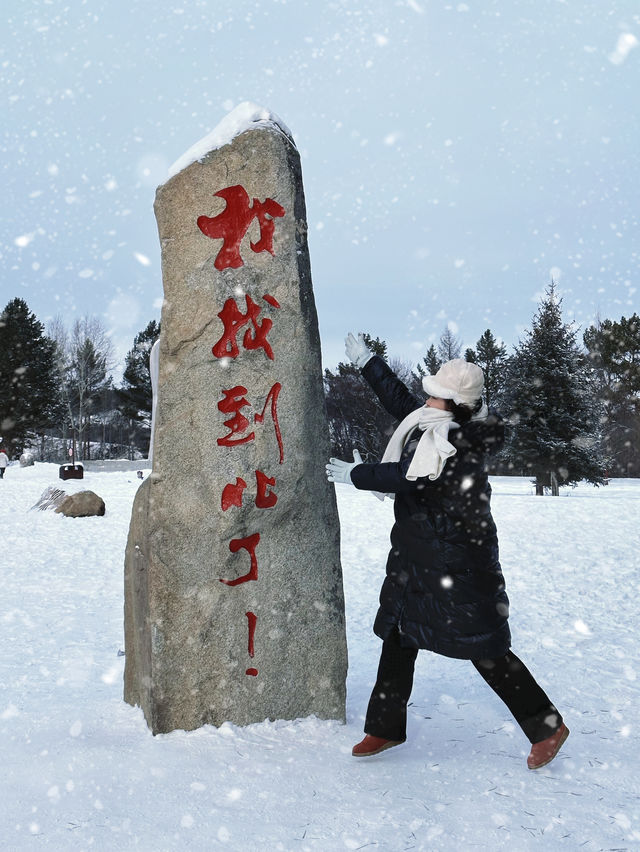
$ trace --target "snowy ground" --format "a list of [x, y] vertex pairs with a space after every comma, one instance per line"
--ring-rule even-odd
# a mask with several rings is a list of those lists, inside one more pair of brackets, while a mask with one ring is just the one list
[[[514, 646], [561, 709], [572, 733], [556, 761], [534, 774], [525, 767], [528, 744], [506, 710], [468, 663], [420, 654], [407, 744], [368, 760], [351, 758], [350, 748], [361, 736], [363, 714], [376, 670], [379, 642], [370, 632], [386, 556], [393, 506], [342, 484], [337, 487], [341, 521], [350, 660], [347, 725], [310, 719], [151, 736], [140, 712], [122, 702], [123, 645], [122, 602], [123, 555], [133, 497], [140, 483], [133, 472], [87, 473], [83, 482], [59, 482], [56, 465], [42, 464], [24, 470], [13, 464], [0, 484], [0, 526], [3, 542], [0, 595], [0, 732], [2, 752], [0, 791], [0, 844], [8, 850], [54, 849], [59, 850], [361, 850], [628, 850], [640, 848], [638, 602], [640, 575], [637, 523], [640, 512], [640, 481], [615, 480], [606, 488], [581, 487], [558, 498], [533, 497], [527, 480], [495, 478], [493, 503], [512, 608]], [[30, 509], [48, 484], [96, 490], [107, 503], [105, 518], [73, 519]]]

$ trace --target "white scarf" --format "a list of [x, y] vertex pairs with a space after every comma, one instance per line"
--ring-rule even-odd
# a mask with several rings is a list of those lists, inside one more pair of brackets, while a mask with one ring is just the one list
[[[451, 412], [424, 405], [413, 411], [399, 424], [386, 447], [381, 463], [399, 461], [406, 441], [417, 426], [423, 433], [419, 441], [405, 477], [412, 481], [424, 477], [434, 480], [440, 476], [447, 460], [458, 451], [448, 440], [448, 434], [451, 427], [459, 428], [459, 424], [455, 423]], [[471, 419], [476, 420], [487, 418], [488, 408], [484, 405]], [[385, 494], [378, 492], [373, 492], [379, 499], [384, 500]]]

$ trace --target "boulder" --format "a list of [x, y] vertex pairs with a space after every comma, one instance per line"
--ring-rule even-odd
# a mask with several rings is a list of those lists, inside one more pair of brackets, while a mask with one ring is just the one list
[[330, 449], [323, 390], [320, 344], [311, 279], [306, 216], [299, 156], [287, 128], [274, 116], [257, 108], [252, 115], [232, 114], [225, 129], [215, 131], [156, 194], [155, 208], [161, 245], [164, 294], [153, 440], [153, 470], [140, 486], [134, 502], [125, 561], [125, 701], [141, 706], [153, 733], [231, 722], [240, 725], [271, 719], [310, 717], [345, 720], [347, 655], [337, 507], [334, 490], [324, 475]]
[[85, 490], [73, 494], [67, 495], [59, 504], [55, 510], [56, 513], [60, 513], [68, 517], [77, 517], [104, 516], [105, 512], [105, 502], [94, 492], [89, 490]]

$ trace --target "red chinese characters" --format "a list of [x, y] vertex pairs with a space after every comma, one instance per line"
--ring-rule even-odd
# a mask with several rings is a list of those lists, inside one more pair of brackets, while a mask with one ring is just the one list
[[[243, 550], [249, 555], [250, 563], [249, 571], [233, 580], [220, 577], [220, 582], [230, 587], [236, 587], [250, 581], [259, 581], [257, 549], [261, 538], [260, 533], [254, 533], [243, 537], [231, 540], [228, 545], [231, 553], [237, 553]], [[270, 477], [259, 470], [255, 470], [257, 490], [254, 504], [261, 509], [273, 508], [277, 501], [277, 496], [272, 489], [276, 484], [276, 477]], [[233, 507], [242, 508], [243, 493], [247, 486], [244, 479], [237, 477], [235, 484], [228, 483], [223, 490], [221, 501], [222, 510], [226, 511]], [[248, 643], [248, 654], [252, 659], [255, 653], [254, 640], [258, 619], [257, 615], [252, 612], [247, 612], [249, 636]], [[246, 669], [245, 675], [252, 677], [258, 677], [258, 668], [251, 667]]]
[[[255, 505], [259, 508], [272, 508], [277, 503], [277, 496], [275, 492], [269, 489], [275, 487], [276, 483], [275, 477], [270, 477], [261, 471], [256, 469], [255, 473], [256, 479], [256, 490]], [[243, 493], [247, 486], [247, 484], [244, 479], [237, 477], [235, 484], [230, 483], [226, 485], [223, 491], [221, 499], [221, 507], [224, 512], [233, 507], [242, 508]]]
[[[255, 431], [247, 431], [252, 426], [251, 422], [240, 410], [246, 407], [251, 407], [246, 397], [247, 388], [239, 385], [231, 388], [222, 390], [223, 398], [218, 403], [218, 408], [222, 413], [233, 415], [222, 423], [229, 431], [224, 435], [216, 439], [219, 446], [231, 447], [252, 442], [255, 438]], [[280, 456], [280, 464], [284, 459], [284, 449], [277, 411], [278, 397], [283, 387], [277, 381], [270, 390], [267, 396], [261, 413], [254, 413], [253, 423], [263, 424], [270, 403], [270, 412], [273, 423]]]
[[221, 499], [221, 507], [223, 511], [226, 511], [233, 506], [238, 507], [242, 507], [242, 494], [247, 485], [243, 478], [237, 477], [235, 484], [227, 484], [223, 491]]
[[236, 185], [217, 191], [214, 195], [227, 201], [225, 209], [215, 217], [199, 216], [197, 220], [197, 226], [204, 235], [213, 239], [223, 239], [223, 244], [216, 257], [214, 264], [216, 269], [238, 268], [244, 265], [240, 252], [240, 245], [253, 220], [257, 219], [260, 230], [260, 239], [256, 242], [250, 242], [251, 249], [256, 253], [264, 251], [274, 254], [273, 241], [275, 226], [274, 219], [285, 216], [285, 210], [279, 203], [268, 197], [263, 203], [254, 197], [252, 204], [244, 187]]
[[255, 504], [259, 509], [274, 508], [278, 498], [274, 491], [268, 489], [269, 487], [273, 488], [276, 484], [276, 479], [265, 475], [262, 471], [256, 470], [257, 490]]
[[224, 421], [224, 425], [229, 429], [229, 433], [217, 439], [218, 445], [229, 447], [250, 442], [255, 439], [255, 431], [247, 435], [241, 435], [250, 426], [250, 421], [241, 413], [241, 409], [250, 405], [245, 396], [247, 389], [241, 385], [222, 390], [224, 398], [218, 402], [218, 409], [225, 414], [234, 414], [231, 418]]
[[[255, 654], [254, 640], [257, 623], [257, 617], [253, 612], [249, 611], [245, 613], [248, 620], [248, 653], [249, 657], [253, 658]], [[258, 675], [258, 669], [251, 667], [246, 670], [246, 675], [254, 677]]]
[[[266, 337], [274, 323], [268, 316], [259, 323], [260, 306], [254, 302], [250, 296], [246, 295], [246, 314], [241, 312], [235, 300], [231, 298], [227, 299], [222, 309], [217, 316], [222, 320], [224, 328], [222, 336], [212, 348], [213, 355], [217, 358], [229, 357], [236, 358], [239, 353], [237, 337], [241, 329], [250, 322], [253, 327], [245, 330], [242, 342], [244, 349], [251, 350], [262, 348], [269, 359], [273, 360], [273, 351]], [[262, 298], [275, 308], [280, 307], [277, 301], [267, 294]]]
[[[198, 217], [198, 228], [209, 237], [223, 239], [223, 245], [215, 261], [217, 269], [238, 268], [244, 264], [240, 254], [240, 244], [254, 218], [260, 224], [260, 240], [250, 245], [253, 251], [273, 251], [274, 218], [283, 216], [286, 211], [272, 199], [260, 203], [256, 198], [250, 205], [248, 193], [237, 185], [215, 193], [227, 201], [226, 209], [218, 217]], [[278, 417], [278, 406], [283, 388], [281, 382], [275, 380], [265, 397], [258, 396], [243, 384], [231, 382], [221, 389], [217, 407], [221, 415], [221, 428], [216, 438], [217, 445], [223, 448], [237, 449], [255, 442], [270, 418], [276, 440], [279, 465], [284, 463], [284, 444]], [[242, 356], [253, 358], [255, 350], [262, 350], [268, 361], [274, 361], [274, 353], [269, 335], [274, 325], [274, 316], [268, 309], [281, 309], [278, 301], [268, 293], [258, 299], [245, 293], [243, 303], [228, 297], [217, 315], [223, 326], [222, 332], [211, 350], [214, 357], [234, 362]], [[260, 468], [254, 468], [250, 474], [246, 471], [238, 471], [235, 480], [225, 483], [220, 498], [221, 512], [278, 511], [277, 477]], [[249, 582], [259, 582], [261, 545], [261, 532], [255, 530], [254, 522], [247, 517], [245, 529], [247, 533], [228, 541], [229, 552], [237, 555], [239, 570], [230, 571], [231, 577], [218, 578], [228, 588], [238, 588]], [[246, 611], [248, 635], [247, 653], [253, 660], [259, 619], [259, 611]], [[258, 677], [258, 669], [252, 666], [246, 669], [246, 676]], [[260, 445], [268, 448], [269, 441]]]
[[236, 586], [249, 581], [258, 581], [258, 565], [256, 553], [256, 549], [260, 539], [260, 534], [256, 533], [239, 539], [234, 539], [229, 542], [229, 550], [233, 553], [237, 553], [240, 549], [245, 549], [248, 553], [250, 557], [250, 571], [234, 580], [220, 579], [221, 582], [229, 586]]

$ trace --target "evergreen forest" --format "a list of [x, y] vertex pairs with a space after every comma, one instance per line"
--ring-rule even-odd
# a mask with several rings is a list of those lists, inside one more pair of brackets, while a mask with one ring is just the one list
[[[362, 332], [370, 351], [384, 359], [418, 399], [423, 400], [422, 377], [435, 374], [443, 362], [457, 357], [479, 364], [485, 375], [485, 402], [505, 417], [505, 443], [501, 452], [490, 460], [490, 473], [531, 476], [537, 492], [557, 494], [559, 487], [583, 480], [604, 485], [609, 477], [640, 477], [640, 316], [601, 320], [582, 332], [562, 317], [562, 302], [551, 282], [522, 338], [511, 353], [490, 328], [481, 332], [474, 347], [465, 348], [448, 326], [415, 365], [390, 355], [384, 340]], [[151, 347], [160, 334], [160, 324], [153, 319], [136, 335], [126, 356], [123, 377], [117, 386], [113, 379], [114, 353], [108, 333], [97, 318], [76, 319], [70, 328], [58, 317], [47, 330], [21, 298], [13, 298], [0, 313], [0, 444], [11, 460], [28, 451], [39, 460], [64, 462], [73, 451], [74, 459], [147, 457], [150, 435], [152, 398], [149, 364]], [[396, 424], [378, 401], [357, 367], [341, 361], [334, 370], [324, 370], [324, 385], [332, 455], [351, 460], [353, 448], [359, 449], [365, 461], [379, 460]]]
[[69, 329], [58, 316], [47, 331], [22, 298], [13, 298], [0, 315], [0, 445], [12, 461], [27, 452], [42, 461], [66, 462], [72, 453], [75, 460], [146, 457], [150, 438], [152, 396], [149, 369], [149, 352], [160, 331], [160, 325], [154, 320], [135, 336], [126, 358], [122, 381], [117, 387], [112, 376], [115, 365], [113, 346], [107, 331], [98, 319], [90, 317], [75, 320]]

